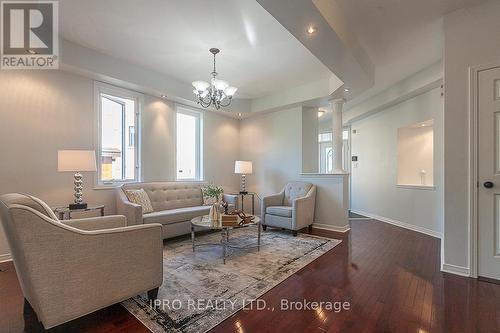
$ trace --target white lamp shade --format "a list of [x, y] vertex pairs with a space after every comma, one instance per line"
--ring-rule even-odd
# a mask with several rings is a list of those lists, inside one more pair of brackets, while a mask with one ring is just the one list
[[237, 90], [237, 88], [235, 87], [230, 86], [225, 89], [225, 94], [228, 96], [233, 96]]
[[203, 81], [195, 81], [191, 83], [195, 89], [200, 92], [204, 91], [211, 85], [207, 82]]
[[215, 80], [214, 83], [214, 85], [217, 90], [221, 90], [224, 91], [229, 85], [226, 81], [222, 80]]
[[250, 161], [235, 161], [235, 171], [233, 171], [237, 174], [252, 174], [252, 162]]
[[92, 149], [91, 151], [85, 150], [59, 150], [58, 153], [58, 172], [70, 172], [96, 171], [96, 162], [95, 153]]

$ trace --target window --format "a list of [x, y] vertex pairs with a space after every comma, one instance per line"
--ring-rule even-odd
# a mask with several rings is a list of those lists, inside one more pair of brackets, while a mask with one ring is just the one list
[[128, 146], [131, 147], [135, 147], [135, 126], [129, 126], [129, 136]]
[[434, 137], [433, 119], [398, 129], [398, 172], [397, 185], [408, 186], [431, 187], [434, 185], [433, 172], [433, 135]]
[[327, 133], [322, 133], [318, 134], [318, 142], [320, 143], [327, 142], [331, 142], [332, 140], [332, 132], [325, 132]]
[[202, 132], [202, 124], [201, 113], [182, 107], [177, 107], [176, 124], [176, 155], [177, 171], [176, 178], [179, 180], [202, 180], [202, 167], [201, 158], [202, 154], [201, 150]]
[[139, 120], [139, 112], [141, 95], [130, 91], [99, 83], [96, 83], [96, 91], [98, 110], [98, 148], [98, 184], [105, 185], [126, 182], [139, 181], [139, 159], [138, 134], [136, 130]]
[[[320, 173], [333, 173], [333, 160], [334, 154], [332, 142], [333, 138], [333, 132], [324, 132], [318, 134], [319, 156]], [[343, 166], [344, 170], [348, 170], [347, 165], [349, 161], [349, 129], [343, 129], [342, 135], [343, 145], [342, 149], [343, 151]]]
[[333, 157], [332, 136], [332, 132], [327, 132], [318, 134], [319, 156], [319, 173], [331, 173], [333, 170]]

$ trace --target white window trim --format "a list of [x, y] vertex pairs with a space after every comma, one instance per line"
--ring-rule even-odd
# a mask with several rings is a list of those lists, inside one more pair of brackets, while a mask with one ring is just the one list
[[[204, 137], [203, 130], [203, 118], [204, 114], [202, 110], [198, 110], [187, 106], [182, 104], [175, 104], [175, 124], [174, 129], [175, 142], [174, 149], [175, 171], [175, 180], [181, 182], [187, 182], [191, 181], [195, 182], [200, 181], [204, 181], [203, 153], [204, 149], [203, 138]], [[198, 142], [196, 154], [196, 178], [186, 179], [181, 179], [177, 178], [177, 173], [178, 169], [177, 162], [177, 113], [181, 113], [189, 115], [199, 117], [197, 132], [196, 130], [197, 136], [196, 141]]]
[[[144, 95], [140, 93], [108, 84], [98, 81], [94, 81], [94, 144], [96, 148], [97, 166], [97, 171], [94, 178], [95, 189], [105, 189], [118, 187], [126, 183], [140, 182], [142, 178], [141, 157], [141, 113], [144, 103]], [[135, 141], [136, 145], [135, 154], [135, 158], [136, 164], [134, 174], [134, 180], [114, 181], [101, 181], [101, 111], [100, 94], [102, 93], [117, 96], [123, 98], [135, 100]]]

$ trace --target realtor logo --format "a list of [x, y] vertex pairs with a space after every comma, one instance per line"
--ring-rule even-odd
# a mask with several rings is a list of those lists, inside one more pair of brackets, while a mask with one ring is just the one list
[[58, 31], [58, 1], [1, 1], [1, 69], [57, 69], [59, 64], [58, 57], [59, 48]]

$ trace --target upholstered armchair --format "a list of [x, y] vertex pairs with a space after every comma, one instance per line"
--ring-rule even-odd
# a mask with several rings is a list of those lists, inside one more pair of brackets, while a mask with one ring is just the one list
[[310, 183], [302, 182], [289, 182], [280, 193], [274, 195], [263, 197], [261, 207], [262, 226], [265, 231], [267, 226], [283, 228], [292, 230], [294, 236], [297, 236], [297, 231], [305, 227], [311, 228], [313, 222], [314, 216], [316, 193], [316, 186]]
[[139, 225], [127, 227], [125, 216], [111, 216], [63, 221], [59, 221], [50, 208], [42, 201], [32, 196], [14, 193], [0, 196], [0, 217], [8, 240], [17, 274], [25, 299], [25, 307], [32, 308], [45, 329], [51, 328], [144, 292], [148, 292], [148, 297], [155, 298], [163, 279], [162, 251], [163, 245], [160, 224]]

